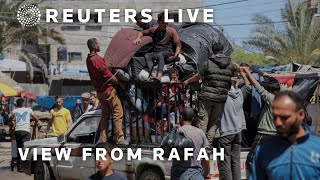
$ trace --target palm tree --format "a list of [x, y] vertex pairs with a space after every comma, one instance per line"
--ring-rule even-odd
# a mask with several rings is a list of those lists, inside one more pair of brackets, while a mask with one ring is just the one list
[[281, 26], [277, 26], [271, 19], [258, 13], [252, 20], [257, 24], [252, 31], [250, 40], [243, 43], [248, 46], [262, 51], [266, 54], [278, 60], [282, 63], [294, 62], [304, 64], [320, 64], [320, 28], [313, 26], [312, 21], [313, 16], [312, 12], [308, 10], [306, 3], [294, 3], [288, 0], [287, 4], [281, 11], [281, 16], [285, 25]]
[[[0, 53], [4, 51], [7, 48], [13, 45], [21, 45], [22, 48], [29, 42], [37, 42], [40, 40], [46, 43], [50, 39], [60, 44], [65, 44], [65, 40], [60, 32], [56, 31], [54, 27], [49, 24], [43, 24], [31, 27], [24, 27], [17, 21], [16, 14], [19, 7], [29, 1], [27, 0], [12, 1], [8, 0], [0, 0]], [[46, 65], [42, 59], [37, 56], [26, 51], [22, 49], [17, 52], [27, 64], [32, 65], [30, 62], [37, 64], [41, 67], [46, 75], [48, 71]], [[34, 4], [39, 5], [44, 0], [38, 0]], [[31, 70], [30, 73], [31, 81], [33, 77], [33, 71]], [[32, 67], [29, 69], [33, 69]]]

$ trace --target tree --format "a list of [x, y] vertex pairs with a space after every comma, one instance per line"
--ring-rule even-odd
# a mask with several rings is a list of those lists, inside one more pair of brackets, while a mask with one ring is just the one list
[[234, 51], [231, 55], [232, 61], [238, 64], [242, 63], [246, 63], [250, 65], [255, 65], [268, 66], [277, 64], [279, 62], [273, 61], [271, 61], [268, 59], [266, 57], [263, 53], [251, 52], [247, 52], [239, 47], [234, 47]]
[[[65, 44], [65, 40], [60, 32], [56, 31], [54, 27], [49, 24], [44, 24], [38, 25], [31, 27], [24, 27], [17, 21], [16, 14], [19, 8], [29, 0], [10, 1], [8, 0], [0, 0], [0, 53], [4, 51], [7, 48], [14, 45], [21, 45], [22, 48], [29, 42], [38, 42], [39, 39], [46, 43], [50, 39], [60, 44]], [[32, 63], [36, 64], [44, 70], [45, 74], [47, 74], [47, 68], [43, 60], [35, 55], [30, 53], [23, 49], [18, 51], [22, 58], [24, 60], [30, 65], [32, 66]], [[38, 5], [44, 0], [38, 0], [33, 4]], [[33, 78], [33, 71], [30, 71], [31, 81]], [[30, 69], [33, 69], [31, 66]]]
[[304, 64], [320, 64], [320, 29], [312, 25], [313, 14], [308, 8], [306, 3], [294, 3], [289, 0], [281, 11], [282, 20], [285, 22], [285, 26], [278, 26], [269, 18], [260, 14], [255, 15], [252, 19], [257, 25], [253, 29], [251, 35], [252, 40], [243, 43], [251, 48], [256, 48], [262, 51], [266, 54], [278, 60], [282, 63], [294, 62]]

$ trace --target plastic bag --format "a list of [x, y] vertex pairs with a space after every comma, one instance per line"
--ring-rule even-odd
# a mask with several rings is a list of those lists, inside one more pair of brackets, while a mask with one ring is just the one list
[[166, 136], [165, 136], [161, 143], [161, 146], [160, 146], [164, 151], [164, 156], [162, 157], [168, 158], [171, 152], [172, 148], [176, 148], [178, 152], [180, 157], [183, 157], [184, 155], [184, 148], [193, 148], [194, 146], [194, 145], [191, 139], [186, 138], [184, 134], [180, 131], [176, 129], [174, 129]]

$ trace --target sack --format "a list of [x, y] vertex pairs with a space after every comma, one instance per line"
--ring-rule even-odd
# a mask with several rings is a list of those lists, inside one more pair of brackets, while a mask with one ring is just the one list
[[183, 157], [184, 155], [184, 148], [193, 148], [194, 146], [194, 145], [191, 139], [186, 138], [184, 134], [178, 130], [177, 129], [173, 129], [167, 136], [165, 136], [161, 143], [161, 146], [160, 146], [164, 151], [164, 157], [167, 158], [168, 158], [171, 152], [172, 148], [176, 148], [178, 152], [180, 157]]

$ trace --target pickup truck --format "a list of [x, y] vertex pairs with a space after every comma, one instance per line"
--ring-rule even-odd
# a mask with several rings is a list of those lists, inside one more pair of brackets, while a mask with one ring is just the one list
[[[61, 180], [66, 179], [87, 180], [88, 177], [96, 172], [94, 153], [84, 161], [82, 159], [82, 148], [93, 148], [99, 141], [100, 134], [98, 128], [101, 115], [101, 111], [94, 111], [82, 115], [62, 136], [42, 139], [25, 142], [24, 147], [30, 150], [25, 161], [22, 161], [22, 167], [25, 173], [29, 175], [34, 174], [34, 180]], [[160, 146], [152, 145], [131, 146], [130, 148], [134, 149], [138, 147], [142, 149], [142, 157], [141, 161], [135, 160], [128, 161], [127, 158], [123, 158], [119, 161], [114, 161], [111, 165], [113, 170], [121, 171], [123, 173], [130, 179], [135, 180], [159, 180], [170, 179], [170, 173], [172, 162], [167, 160], [163, 161], [153, 161], [152, 157], [153, 153], [152, 149]], [[54, 148], [60, 148], [58, 147], [71, 148], [70, 159], [67, 161], [63, 159], [58, 161], [54, 153]], [[51, 148], [51, 161], [41, 161], [41, 148]], [[212, 179], [218, 179], [219, 175], [216, 161], [210, 161], [210, 172], [215, 178]], [[242, 179], [246, 179], [245, 172], [245, 161], [247, 152], [241, 152], [241, 167]], [[33, 154], [32, 148], [37, 148], [37, 161], [34, 161]], [[124, 153], [124, 157], [126, 157], [126, 148], [122, 148]]]

